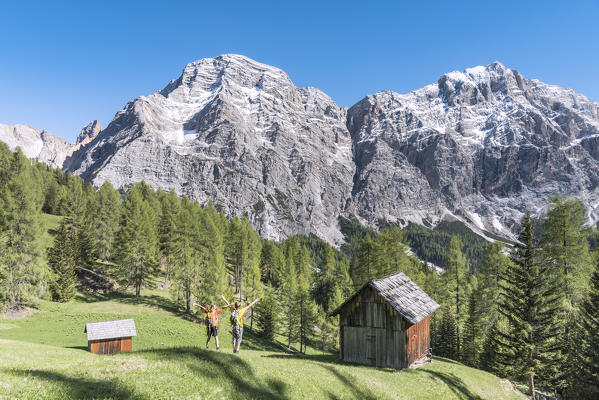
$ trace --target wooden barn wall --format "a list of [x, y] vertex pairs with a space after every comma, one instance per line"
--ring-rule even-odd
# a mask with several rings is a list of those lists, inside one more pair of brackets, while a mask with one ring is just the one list
[[101, 340], [89, 341], [88, 346], [89, 351], [96, 354], [113, 354], [121, 352], [130, 352], [132, 349], [132, 343], [131, 336], [127, 338], [122, 338]]
[[350, 303], [345, 306], [340, 318], [340, 358], [345, 361], [381, 367], [390, 367], [399, 369], [407, 367], [406, 340], [406, 322], [379, 296], [371, 288], [367, 288]]
[[408, 346], [407, 347], [407, 362], [408, 366], [421, 357], [427, 350], [430, 346], [430, 321], [428, 315], [426, 318], [408, 328], [407, 333]]

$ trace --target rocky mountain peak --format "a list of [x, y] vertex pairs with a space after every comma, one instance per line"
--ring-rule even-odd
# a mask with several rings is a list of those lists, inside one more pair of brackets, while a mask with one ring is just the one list
[[84, 127], [78, 135], [76, 140], [76, 144], [81, 144], [83, 145], [88, 143], [94, 139], [102, 129], [100, 124], [98, 120], [94, 120]]
[[68, 165], [69, 169], [99, 184], [108, 179], [118, 188], [142, 179], [156, 187], [171, 189], [204, 203], [210, 200], [229, 215], [246, 216], [263, 236], [276, 239], [300, 232], [313, 232], [334, 243], [340, 243], [341, 235], [337, 227], [337, 219], [349, 198], [355, 167], [352, 161], [351, 142], [345, 123], [345, 112], [317, 88], [297, 88], [283, 71], [238, 55], [225, 55], [189, 63], [183, 70], [182, 74], [159, 92], [138, 98], [119, 111], [106, 129], [87, 147], [75, 153]]

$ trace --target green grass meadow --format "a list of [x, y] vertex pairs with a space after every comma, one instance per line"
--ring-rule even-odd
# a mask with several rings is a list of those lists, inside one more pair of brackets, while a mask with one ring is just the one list
[[[339, 363], [336, 355], [310, 349], [305, 356], [290, 352], [280, 343], [266, 341], [246, 329], [240, 354], [233, 354], [227, 316], [220, 318], [221, 352], [203, 349], [207, 333], [196, 317], [183, 314], [162, 291], [147, 291], [139, 301], [128, 295], [101, 295], [79, 294], [75, 300], [65, 304], [42, 301], [34, 314], [18, 319], [0, 318], [0, 399], [274, 399], [515, 399], [524, 397], [511, 390], [506, 382], [490, 374], [464, 366], [451, 360], [436, 359], [433, 363], [415, 370], [399, 371]], [[95, 355], [87, 352], [87, 339], [83, 331], [86, 322], [117, 319], [134, 318], [138, 334], [133, 340], [133, 352], [114, 355]]]

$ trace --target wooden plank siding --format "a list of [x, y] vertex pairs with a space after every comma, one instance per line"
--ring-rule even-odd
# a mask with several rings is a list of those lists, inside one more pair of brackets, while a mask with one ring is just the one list
[[381, 367], [389, 367], [399, 369], [407, 367], [406, 334], [407, 322], [394, 310], [372, 288], [366, 288], [362, 293], [344, 307], [344, 311], [340, 315], [340, 358], [345, 361]]
[[126, 338], [109, 339], [88, 341], [88, 349], [91, 353], [98, 354], [113, 354], [121, 352], [131, 352], [132, 348], [132, 340], [130, 336]]
[[421, 357], [427, 350], [430, 346], [430, 320], [428, 316], [421, 321], [414, 325], [408, 328], [406, 333], [408, 346], [407, 347], [407, 360], [408, 366]]

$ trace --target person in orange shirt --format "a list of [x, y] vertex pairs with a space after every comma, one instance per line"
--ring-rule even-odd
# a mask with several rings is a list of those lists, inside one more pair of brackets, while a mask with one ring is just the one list
[[219, 345], [218, 330], [218, 316], [222, 310], [222, 308], [217, 309], [215, 304], [211, 305], [210, 309], [208, 309], [199, 303], [194, 302], [193, 305], [202, 308], [206, 314], [207, 334], [206, 349], [208, 349], [211, 336], [214, 336], [216, 345], [216, 350], [220, 351]]

